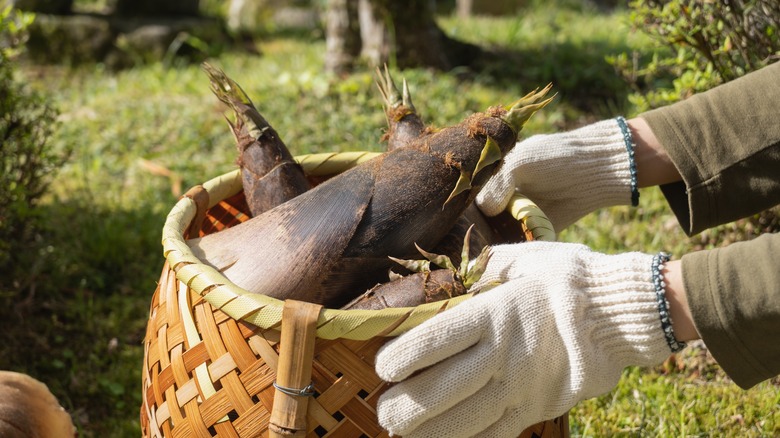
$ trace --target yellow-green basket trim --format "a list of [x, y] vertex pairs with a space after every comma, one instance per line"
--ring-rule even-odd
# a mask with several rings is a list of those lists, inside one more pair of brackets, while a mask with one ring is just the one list
[[181, 198], [174, 206], [168, 215], [163, 228], [162, 238], [172, 237], [177, 239], [181, 239], [181, 235], [178, 230], [186, 229], [194, 218], [196, 213], [196, 204], [191, 198]]
[[239, 295], [234, 299], [224, 305], [221, 310], [236, 319], [244, 320], [248, 315], [253, 314], [265, 305], [261, 301], [256, 299], [254, 294]]
[[[232, 283], [226, 284], [217, 284], [213, 287], [207, 290], [207, 294], [205, 296], [206, 301], [214, 307], [218, 309], [223, 309], [228, 304], [239, 296], [241, 296], [236, 292], [244, 292], [243, 289]], [[192, 289], [197, 291], [203, 289], [197, 289], [195, 288], [201, 284], [194, 283]]]
[[181, 263], [202, 263], [197, 257], [193, 255], [189, 247], [181, 238], [179, 240], [170, 237], [163, 240], [163, 250], [171, 268]]
[[463, 295], [452, 299], [425, 304], [415, 307], [406, 319], [394, 330], [392, 334], [400, 334], [410, 329], [431, 318], [444, 309], [449, 308], [472, 296], [470, 295]]
[[[196, 264], [187, 264], [178, 269], [181, 273], [182, 278], [188, 278], [187, 285], [192, 289], [198, 291], [206, 291], [210, 288], [216, 286], [223, 285], [226, 279], [223, 274], [209, 266], [205, 266]], [[231, 283], [221, 293], [225, 294], [223, 298], [224, 302], [218, 302], [210, 303], [214, 306], [221, 307], [228, 301], [233, 299], [244, 291], [236, 286], [237, 290], [230, 287]], [[214, 301], [216, 296], [209, 300]]]
[[[318, 321], [318, 331], [320, 331], [329, 337], [339, 338], [347, 336], [351, 339], [362, 340], [366, 340], [374, 336], [361, 336], [361, 332], [370, 333], [383, 333], [387, 331], [386, 329], [396, 323], [401, 316], [393, 315], [385, 315], [365, 310], [353, 310], [338, 318], [325, 321]], [[355, 331], [358, 327], [362, 328], [356, 332]]]
[[[269, 304], [260, 308], [254, 313], [246, 316], [243, 320], [258, 327], [265, 328], [272, 328], [280, 326], [282, 316], [283, 302], [276, 300], [280, 304]], [[317, 336], [326, 339], [335, 339], [335, 337], [328, 337], [320, 336], [319, 331]]]
[[217, 177], [203, 183], [203, 187], [209, 194], [209, 202], [208, 209], [219, 203], [220, 201], [236, 194], [243, 189], [243, 185], [241, 177], [240, 169], [235, 169], [235, 170], [223, 175]]
[[324, 176], [337, 174], [380, 155], [382, 153], [372, 152], [343, 152], [339, 153], [321, 153], [296, 156], [295, 159], [300, 164], [307, 175], [318, 176]]
[[555, 241], [556, 237], [553, 225], [539, 207], [529, 199], [520, 194], [514, 194], [509, 203], [507, 209], [512, 216], [518, 220], [523, 221], [526, 226], [531, 232], [535, 240], [550, 241]]

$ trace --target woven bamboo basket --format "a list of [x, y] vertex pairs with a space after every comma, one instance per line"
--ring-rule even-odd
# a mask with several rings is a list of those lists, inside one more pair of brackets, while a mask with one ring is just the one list
[[[356, 437], [384, 437], [389, 435], [377, 424], [376, 407], [378, 398], [389, 386], [374, 373], [374, 355], [386, 341], [471, 296], [467, 295], [416, 307], [378, 310], [336, 310], [301, 302], [282, 301], [243, 290], [193, 256], [184, 239], [214, 233], [249, 219], [239, 171], [235, 170], [191, 189], [172, 209], [163, 228], [164, 266], [152, 300], [145, 339], [142, 378], [143, 401], [140, 415], [143, 437], [255, 437], [259, 436]], [[363, 152], [318, 154], [296, 157], [309, 177], [322, 178], [339, 173], [378, 154]], [[555, 239], [550, 223], [534, 205], [518, 200], [513, 201], [511, 214], [521, 222], [527, 235], [537, 239]], [[518, 434], [522, 437], [569, 437], [568, 415], [534, 425]], [[301, 388], [313, 384], [313, 396], [293, 396], [278, 390], [275, 386]]]

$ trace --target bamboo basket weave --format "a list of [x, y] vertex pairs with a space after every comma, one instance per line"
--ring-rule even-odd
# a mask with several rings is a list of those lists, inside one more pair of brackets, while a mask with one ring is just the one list
[[[315, 314], [309, 339], [313, 350], [307, 355], [296, 342], [282, 339], [293, 323], [281, 317], [287, 306], [285, 302], [262, 295], [248, 293], [193, 256], [184, 239], [213, 233], [250, 219], [242, 190], [240, 171], [236, 170], [195, 187], [179, 200], [167, 217], [163, 230], [162, 242], [166, 259], [157, 288], [153, 295], [145, 339], [142, 378], [143, 399], [140, 416], [143, 437], [245, 437], [268, 436], [347, 437], [385, 437], [389, 434], [378, 425], [376, 410], [377, 399], [389, 386], [374, 373], [374, 357], [379, 348], [391, 337], [396, 336], [469, 297], [468, 295], [414, 307], [377, 310], [349, 310], [323, 309]], [[274, 403], [282, 400], [274, 382], [291, 371], [285, 364], [313, 384], [313, 397], [282, 397], [303, 403], [300, 418], [292, 418], [301, 430], [279, 429], [272, 418], [282, 415]], [[377, 155], [372, 152], [316, 154], [297, 157], [307, 175], [314, 178], [334, 175]], [[512, 215], [519, 219], [529, 236], [543, 240], [555, 239], [551, 225], [534, 205], [518, 200], [512, 202]], [[534, 425], [521, 433], [520, 437], [569, 437], [568, 413], [561, 417]], [[291, 343], [291, 349], [280, 349], [280, 340]]]

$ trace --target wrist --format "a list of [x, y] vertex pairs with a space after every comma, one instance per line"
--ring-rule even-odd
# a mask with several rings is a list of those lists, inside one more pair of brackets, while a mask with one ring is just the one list
[[665, 285], [665, 295], [669, 305], [669, 310], [674, 336], [677, 341], [684, 342], [700, 339], [700, 336], [694, 324], [687, 298], [682, 275], [682, 264], [680, 260], [670, 261], [664, 265], [663, 274]]
[[644, 119], [638, 117], [626, 121], [635, 144], [635, 153], [634, 157], [637, 170], [637, 183], [640, 188], [666, 184], [682, 180], [681, 175], [648, 124]]

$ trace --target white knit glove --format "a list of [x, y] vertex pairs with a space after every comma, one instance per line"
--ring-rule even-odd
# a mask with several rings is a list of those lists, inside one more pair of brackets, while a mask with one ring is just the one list
[[380, 424], [389, 432], [407, 437], [516, 437], [529, 425], [564, 414], [579, 401], [610, 391], [617, 383], [624, 368], [631, 365], [648, 366], [661, 363], [671, 354], [659, 316], [659, 304], [651, 270], [655, 260], [653, 256], [640, 253], [606, 255], [594, 252], [579, 244], [543, 242], [495, 246], [485, 274], [475, 288], [498, 282], [502, 284], [432, 318], [384, 346], [376, 356], [376, 371], [381, 379], [397, 383], [380, 397], [377, 410]]
[[632, 190], [638, 196], [631, 168], [634, 158], [629, 156], [625, 134], [629, 136], [628, 143], [633, 144], [627, 127], [624, 133], [616, 118], [595, 123], [569, 132], [545, 135], [535, 135], [517, 144], [504, 158], [504, 163], [478, 194], [475, 202], [487, 216], [495, 216], [504, 210], [513, 194], [517, 191], [536, 203], [549, 218], [557, 233], [587, 214], [599, 208], [616, 205], [630, 205], [632, 201]]

